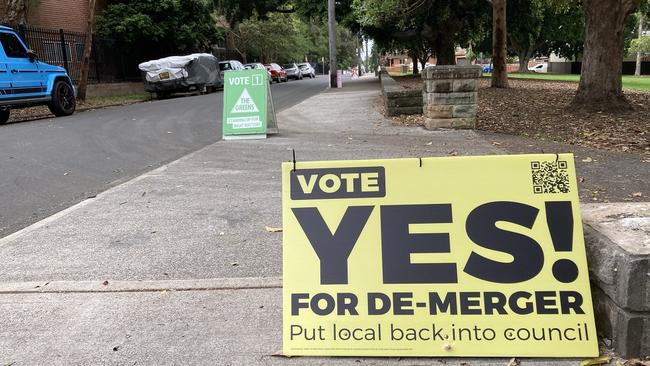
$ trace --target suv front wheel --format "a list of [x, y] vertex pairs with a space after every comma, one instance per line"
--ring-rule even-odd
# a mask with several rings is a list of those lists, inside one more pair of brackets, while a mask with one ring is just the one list
[[10, 110], [8, 109], [0, 109], [0, 125], [3, 124], [4, 124], [8, 121], [10, 114]]
[[70, 115], [74, 113], [76, 106], [76, 102], [73, 89], [66, 81], [56, 81], [52, 93], [52, 101], [48, 105], [50, 111], [57, 117]]

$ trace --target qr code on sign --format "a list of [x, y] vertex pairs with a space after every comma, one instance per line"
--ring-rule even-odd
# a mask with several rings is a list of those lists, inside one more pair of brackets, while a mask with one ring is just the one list
[[556, 193], [569, 193], [569, 176], [567, 170], [567, 161], [533, 161], [531, 164], [533, 190], [535, 194]]

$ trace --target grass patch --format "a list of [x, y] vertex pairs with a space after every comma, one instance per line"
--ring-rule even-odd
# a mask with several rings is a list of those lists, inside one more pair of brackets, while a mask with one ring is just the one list
[[151, 99], [151, 93], [135, 93], [133, 94], [122, 95], [116, 96], [92, 97], [87, 99], [86, 103], [91, 104], [111, 104], [128, 103], [132, 103], [144, 101]]
[[[519, 79], [550, 80], [553, 81], [579, 82], [580, 78], [580, 75], [574, 74], [563, 74], [541, 73], [509, 73], [508, 78]], [[650, 92], [650, 77], [646, 76], [640, 76], [640, 77], [624, 75], [622, 78], [624, 89], [636, 90]], [[489, 77], [492, 75], [486, 72], [483, 76]]]

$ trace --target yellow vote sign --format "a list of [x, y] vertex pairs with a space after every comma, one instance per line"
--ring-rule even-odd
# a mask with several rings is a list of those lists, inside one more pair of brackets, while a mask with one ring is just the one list
[[574, 162], [571, 154], [464, 157], [283, 163], [283, 354], [288, 355], [393, 356], [512, 356], [589, 357], [598, 355], [597, 340], [580, 215]]

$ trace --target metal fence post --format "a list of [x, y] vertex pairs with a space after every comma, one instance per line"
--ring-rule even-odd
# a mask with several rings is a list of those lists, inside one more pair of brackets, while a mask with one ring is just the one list
[[65, 69], [68, 74], [70, 74], [68, 63], [68, 58], [66, 45], [65, 38], [64, 30], [60, 28], [59, 32], [60, 36], [60, 41], [64, 66]]
[[92, 58], [94, 61], [95, 70], [97, 83], [101, 83], [100, 77], [99, 62], [97, 56], [97, 44], [96, 39], [97, 38], [93, 37], [92, 42], [93, 43], [92, 50]]
[[26, 28], [24, 24], [19, 24], [18, 27], [18, 33], [22, 40], [27, 43], [26, 34]]

